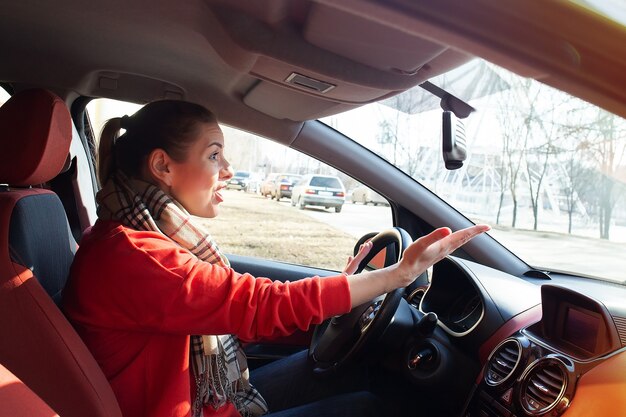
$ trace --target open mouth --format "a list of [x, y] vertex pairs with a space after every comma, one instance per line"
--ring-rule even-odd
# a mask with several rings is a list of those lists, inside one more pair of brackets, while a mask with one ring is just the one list
[[223, 202], [224, 200], [224, 199], [221, 193], [221, 190], [225, 188], [226, 186], [225, 184], [216, 188], [215, 192], [214, 193], [215, 199], [219, 202]]

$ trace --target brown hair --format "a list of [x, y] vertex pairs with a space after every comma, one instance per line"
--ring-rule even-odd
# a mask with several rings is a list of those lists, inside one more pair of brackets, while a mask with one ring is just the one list
[[[102, 131], [98, 151], [97, 171], [100, 184], [104, 185], [109, 178], [116, 170], [120, 170], [129, 177], [140, 177], [146, 157], [155, 149], [163, 149], [176, 161], [181, 162], [186, 159], [188, 147], [195, 141], [200, 123], [217, 123], [216, 117], [203, 106], [189, 102], [173, 100], [163, 100], [149, 103], [138, 111], [132, 116], [114, 118], [107, 121]], [[125, 133], [119, 136], [120, 129], [125, 129]]]

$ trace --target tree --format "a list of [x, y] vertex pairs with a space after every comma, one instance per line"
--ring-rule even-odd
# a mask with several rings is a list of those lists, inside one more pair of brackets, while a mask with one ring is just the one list
[[390, 149], [384, 156], [395, 166], [401, 166], [409, 175], [414, 176], [417, 171], [423, 153], [421, 148], [414, 149], [419, 145], [412, 143], [414, 138], [410, 133], [410, 116], [413, 112], [413, 108], [415, 105], [415, 97], [410, 94], [400, 94], [387, 100], [387, 105], [396, 110], [393, 118], [387, 117], [381, 117], [382, 121], [378, 123], [379, 130], [377, 135], [377, 139], [380, 144]]
[[[533, 217], [533, 230], [538, 230], [539, 210], [540, 198], [543, 192], [544, 180], [554, 156], [558, 154], [561, 149], [553, 144], [559, 137], [560, 130], [556, 123], [560, 116], [557, 110], [567, 105], [568, 99], [556, 91], [544, 91], [542, 95], [544, 99], [543, 109], [539, 111], [535, 100], [529, 103], [530, 111], [527, 119], [527, 129], [535, 132], [533, 136], [536, 142], [538, 138], [542, 142], [534, 147], [528, 147], [524, 149], [528, 185]], [[546, 93], [550, 95], [550, 100], [545, 100]], [[538, 89], [537, 94], [538, 95], [542, 89]]]
[[[531, 99], [531, 86], [532, 80], [516, 79], [509, 82], [511, 88], [499, 94], [499, 111], [497, 115], [503, 135], [503, 157], [508, 185], [508, 190], [511, 195], [513, 205], [511, 226], [515, 227], [517, 223], [518, 199], [518, 183], [521, 168], [524, 163], [524, 153], [532, 131], [530, 128], [532, 117], [528, 107], [536, 98], [537, 91], [534, 92], [535, 96]], [[501, 194], [501, 202], [505, 196]]]
[[576, 147], [574, 150], [562, 152], [565, 156], [564, 167], [564, 183], [563, 192], [565, 197], [567, 216], [568, 214], [568, 234], [572, 234], [573, 222], [573, 215], [576, 210], [585, 210], [579, 198], [588, 191], [589, 187], [593, 180], [593, 171], [584, 164], [579, 147]]
[[594, 113], [589, 122], [585, 123], [587, 139], [581, 143], [581, 147], [589, 157], [594, 160], [597, 171], [595, 187], [596, 204], [598, 211], [598, 223], [600, 238], [609, 240], [612, 216], [616, 204], [624, 192], [624, 187], [616, 178], [617, 172], [624, 159], [626, 148], [626, 127], [624, 121], [616, 116], [598, 108]]
[[505, 162], [505, 158], [506, 154], [505, 147], [503, 147], [500, 157], [498, 161], [499, 163], [496, 169], [498, 173], [499, 177], [499, 191], [500, 189], [499, 198], [499, 203], [496, 218], [496, 224], [500, 224], [500, 220], [502, 209], [503, 204], [506, 192], [506, 188], [509, 180], [509, 170]]
[[[533, 230], [538, 230], [538, 222], [540, 197], [543, 190], [542, 185], [547, 172], [550, 158], [550, 156], [553, 152], [551, 143], [548, 143], [536, 149], [527, 149], [525, 150], [527, 181], [528, 185], [533, 217]], [[536, 159], [535, 164], [531, 163], [530, 159], [532, 159], [531, 154]]]

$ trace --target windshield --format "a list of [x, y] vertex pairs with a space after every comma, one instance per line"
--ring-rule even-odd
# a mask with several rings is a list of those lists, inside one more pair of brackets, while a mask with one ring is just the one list
[[626, 123], [624, 119], [533, 80], [523, 78], [481, 60], [477, 59], [431, 82], [469, 103], [477, 110], [464, 120], [469, 154], [462, 168], [450, 171], [445, 169], [441, 149], [442, 113], [438, 98], [418, 86], [395, 97], [322, 120], [380, 155], [428, 188], [473, 221], [487, 223], [493, 227], [490, 234], [531, 265], [541, 269], [565, 271], [613, 280], [625, 283], [626, 256]]

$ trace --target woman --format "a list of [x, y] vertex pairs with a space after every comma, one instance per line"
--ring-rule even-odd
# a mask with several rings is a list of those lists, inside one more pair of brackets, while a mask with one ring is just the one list
[[[282, 283], [234, 272], [206, 231], [191, 216], [215, 218], [223, 198], [220, 192], [233, 173], [224, 155], [224, 138], [214, 116], [202, 106], [180, 101], [158, 101], [145, 106], [134, 115], [110, 120], [103, 130], [99, 150], [98, 173], [102, 188], [98, 194], [98, 220], [81, 242], [64, 295], [64, 310], [108, 377], [125, 416], [218, 416], [260, 415], [269, 412], [273, 415], [320, 415], [347, 404], [360, 415], [373, 410], [368, 396], [359, 393], [318, 401], [328, 393], [305, 395], [280, 403], [281, 393], [271, 386], [288, 374], [304, 367], [302, 356], [291, 358], [288, 364], [272, 364], [255, 372], [259, 392], [249, 382], [249, 372], [237, 338], [248, 340], [285, 335], [321, 322], [387, 292], [407, 285], [428, 267], [476, 235], [488, 230], [488, 226], [477, 226], [454, 233], [444, 227], [412, 243], [399, 263], [381, 270], [351, 275], [372, 246], [365, 244], [354, 259], [350, 259], [343, 274], [326, 278], [313, 277], [290, 283]], [[118, 137], [121, 128], [126, 132]]]

